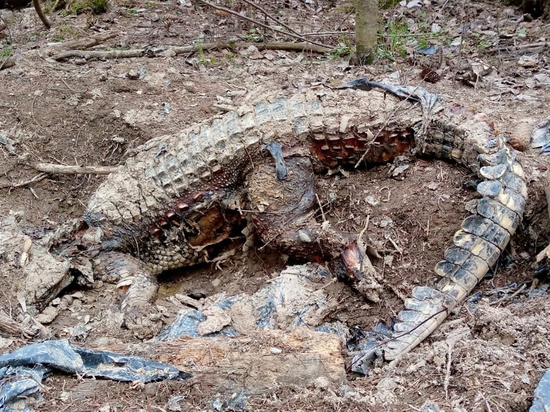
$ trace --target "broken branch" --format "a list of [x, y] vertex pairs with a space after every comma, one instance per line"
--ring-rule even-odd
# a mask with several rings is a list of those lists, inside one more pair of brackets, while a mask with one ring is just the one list
[[[217, 42], [215, 43], [205, 43], [198, 45], [171, 47], [157, 51], [141, 49], [105, 51], [67, 50], [52, 57], [58, 61], [76, 57], [87, 60], [98, 59], [112, 59], [148, 56], [153, 57], [161, 56], [168, 52], [173, 51], [176, 55], [185, 54], [201, 50], [224, 49], [246, 48], [253, 44], [247, 43], [223, 42]], [[307, 43], [275, 42], [274, 43], [254, 44], [259, 50], [307, 51], [322, 54], [332, 50], [323, 46], [318, 46]]]
[[41, 174], [35, 176], [31, 179], [22, 182], [10, 184], [11, 183], [4, 184], [0, 184], [0, 189], [2, 189], [7, 188], [12, 189], [28, 185], [39, 181], [44, 179], [47, 175], [44, 173], [39, 173]]
[[33, 168], [42, 172], [56, 174], [109, 174], [114, 172], [118, 170], [118, 166], [71, 166], [55, 164], [45, 163], [37, 163], [32, 165]]
[[48, 47], [49, 47], [48, 54], [51, 55], [56, 51], [67, 50], [81, 50], [89, 48], [103, 43], [109, 39], [116, 37], [119, 34], [115, 32], [107, 32], [96, 36], [74, 40], [66, 42], [49, 44]]

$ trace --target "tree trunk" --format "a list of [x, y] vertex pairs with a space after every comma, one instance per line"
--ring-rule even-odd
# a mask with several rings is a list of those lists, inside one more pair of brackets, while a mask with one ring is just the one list
[[363, 65], [373, 63], [376, 56], [378, 24], [378, 0], [356, 0], [356, 11], [355, 15], [356, 25], [355, 29], [356, 35], [356, 54], [353, 59], [355, 64]]

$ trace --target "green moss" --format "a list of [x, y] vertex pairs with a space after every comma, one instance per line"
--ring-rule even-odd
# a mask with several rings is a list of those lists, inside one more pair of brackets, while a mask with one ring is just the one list
[[71, 7], [71, 11], [76, 14], [80, 14], [86, 10], [91, 10], [93, 14], [100, 14], [106, 12], [108, 8], [108, 0], [86, 0], [82, 1], [77, 1], [73, 3]]

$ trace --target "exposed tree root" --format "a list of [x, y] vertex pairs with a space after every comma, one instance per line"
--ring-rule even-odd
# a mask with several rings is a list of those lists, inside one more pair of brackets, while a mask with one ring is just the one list
[[46, 17], [41, 8], [39, 0], [33, 0], [33, 5], [39, 17], [47, 29], [51, 29], [51, 25], [49, 21]]

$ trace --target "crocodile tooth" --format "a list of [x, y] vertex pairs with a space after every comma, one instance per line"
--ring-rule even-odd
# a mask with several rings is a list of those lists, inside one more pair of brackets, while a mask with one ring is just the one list
[[455, 245], [460, 247], [469, 251], [474, 255], [479, 257], [487, 262], [488, 266], [492, 266], [498, 259], [500, 255], [500, 249], [493, 244], [480, 237], [467, 232], [463, 230], [458, 230], [453, 237], [453, 241]]
[[495, 166], [484, 166], [480, 168], [480, 175], [489, 180], [495, 180], [500, 178], [505, 174], [507, 170], [507, 166], [504, 164], [499, 164]]
[[487, 198], [483, 198], [478, 201], [477, 210], [480, 215], [486, 217], [505, 229], [511, 234], [515, 233], [515, 231], [520, 221], [520, 217], [514, 212], [495, 200]]
[[510, 233], [490, 220], [478, 215], [472, 215], [465, 219], [462, 224], [462, 229], [467, 232], [474, 234], [494, 244], [502, 250], [504, 250], [510, 239]]

